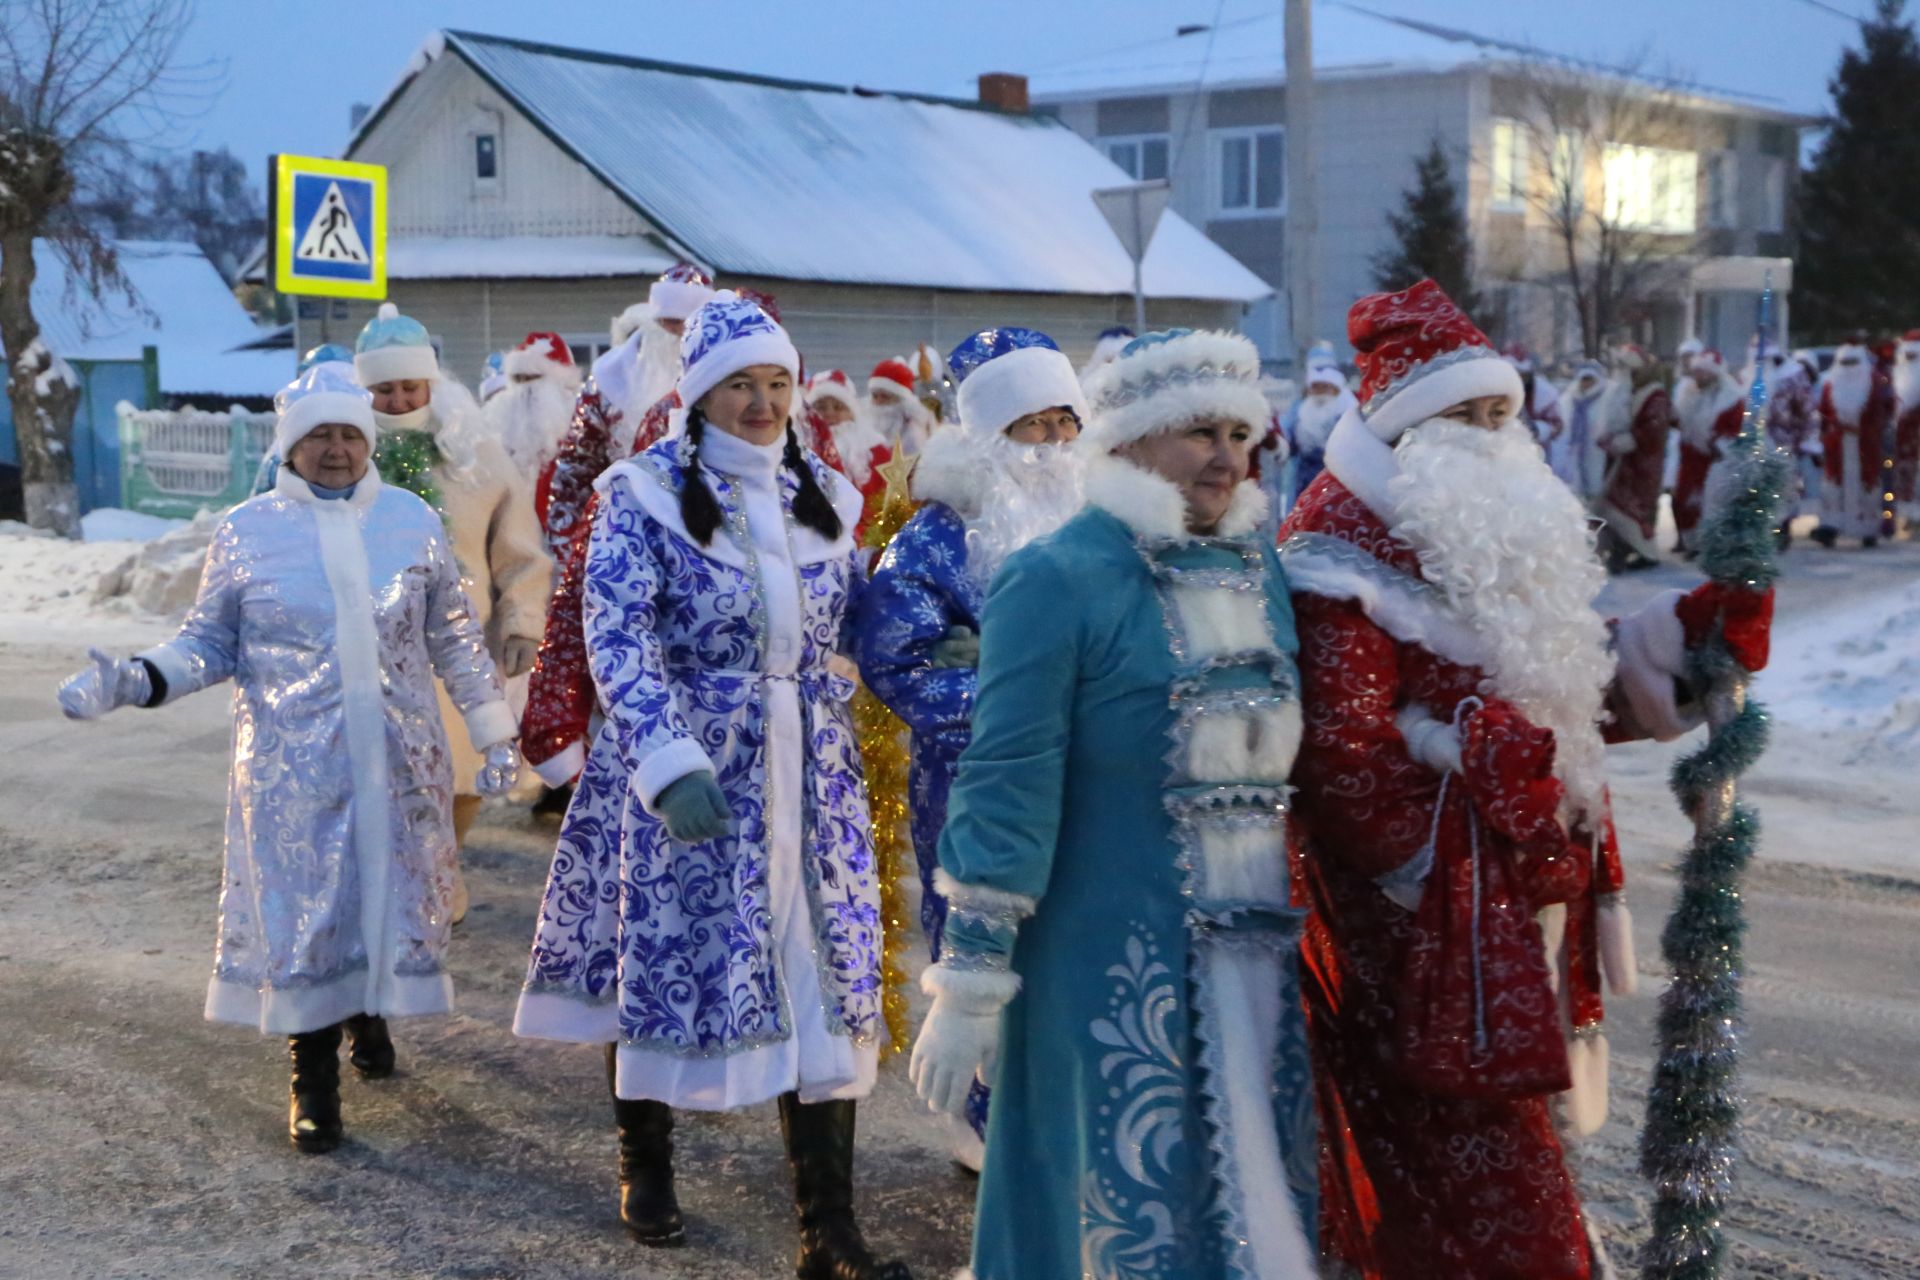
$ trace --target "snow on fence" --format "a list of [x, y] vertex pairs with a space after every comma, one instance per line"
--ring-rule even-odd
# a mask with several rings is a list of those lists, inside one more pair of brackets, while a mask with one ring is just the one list
[[274, 415], [237, 408], [222, 413], [199, 410], [142, 410], [123, 400], [116, 407], [121, 445], [121, 507], [158, 516], [190, 519], [202, 509], [224, 510], [250, 495], [255, 475], [273, 437]]

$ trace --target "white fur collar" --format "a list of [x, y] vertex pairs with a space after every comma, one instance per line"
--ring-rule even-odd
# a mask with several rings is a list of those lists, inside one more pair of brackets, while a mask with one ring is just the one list
[[911, 472], [910, 489], [915, 500], [944, 503], [964, 518], [978, 514], [981, 497], [980, 486], [983, 470], [979, 465], [968, 433], [962, 428], [950, 426], [934, 433], [917, 455]]
[[[1098, 454], [1084, 459], [1083, 488], [1088, 504], [1110, 513], [1137, 533], [1152, 537], [1182, 539], [1194, 536], [1186, 527], [1186, 503], [1174, 483], [1111, 454]], [[1248, 480], [1238, 485], [1215, 533], [1222, 537], [1237, 537], [1252, 532], [1267, 515], [1267, 498], [1255, 481]]]
[[1391, 494], [1391, 482], [1399, 473], [1399, 466], [1391, 445], [1372, 432], [1355, 408], [1347, 411], [1333, 429], [1325, 450], [1325, 468], [1390, 528], [1396, 523], [1397, 505]]
[[382, 486], [377, 469], [370, 460], [366, 473], [356, 484], [353, 493], [344, 499], [323, 499], [316, 495], [308, 483], [284, 463], [279, 467], [275, 482], [275, 491], [298, 502], [317, 506], [336, 501], [347, 507], [364, 510], [371, 506]]

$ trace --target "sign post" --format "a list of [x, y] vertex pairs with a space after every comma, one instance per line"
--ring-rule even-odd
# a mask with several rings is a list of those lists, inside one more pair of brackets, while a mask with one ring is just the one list
[[279, 293], [380, 301], [387, 296], [387, 170], [382, 166], [310, 157], [275, 155], [271, 174], [274, 286]]
[[1146, 329], [1142, 275], [1142, 263], [1158, 224], [1170, 200], [1170, 182], [1160, 179], [1093, 191], [1093, 198], [1133, 263], [1134, 325], [1136, 333], [1144, 333]]

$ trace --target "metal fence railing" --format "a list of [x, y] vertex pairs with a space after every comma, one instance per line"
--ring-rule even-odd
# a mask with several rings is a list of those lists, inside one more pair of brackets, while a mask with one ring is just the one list
[[223, 510], [247, 498], [273, 435], [274, 415], [235, 409], [227, 412], [142, 410], [123, 400], [116, 406], [121, 444], [121, 506], [167, 518], [191, 518], [203, 509]]

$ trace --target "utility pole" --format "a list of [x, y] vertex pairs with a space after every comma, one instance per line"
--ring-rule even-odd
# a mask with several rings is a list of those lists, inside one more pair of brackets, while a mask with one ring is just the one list
[[1287, 210], [1285, 227], [1286, 243], [1287, 303], [1296, 372], [1305, 370], [1306, 353], [1315, 340], [1318, 309], [1317, 268], [1318, 212], [1314, 166], [1316, 157], [1310, 0], [1286, 0], [1284, 29], [1286, 130], [1285, 151]]

